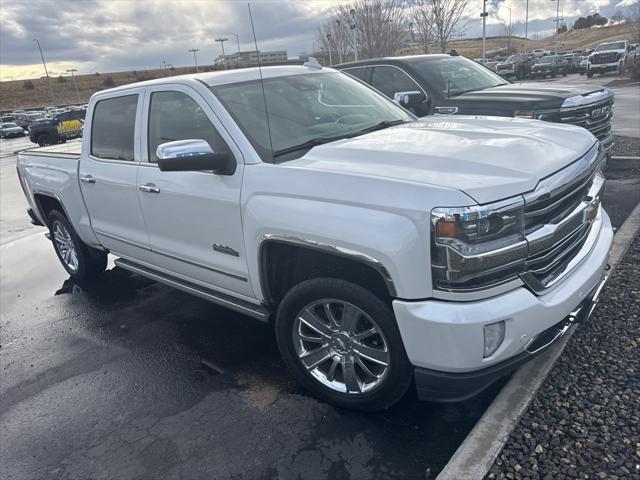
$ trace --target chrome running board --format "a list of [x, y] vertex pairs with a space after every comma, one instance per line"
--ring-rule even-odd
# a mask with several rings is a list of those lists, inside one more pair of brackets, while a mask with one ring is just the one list
[[271, 313], [269, 309], [262, 305], [257, 305], [188, 281], [176, 277], [153, 269], [123, 258], [119, 258], [114, 261], [116, 266], [178, 289], [230, 309], [249, 316], [264, 322], [268, 322]]

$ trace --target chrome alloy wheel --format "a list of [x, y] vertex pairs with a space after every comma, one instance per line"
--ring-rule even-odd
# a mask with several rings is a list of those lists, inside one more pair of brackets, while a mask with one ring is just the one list
[[360, 308], [347, 302], [335, 299], [321, 299], [306, 306], [298, 313], [293, 325], [293, 339], [296, 352], [302, 364], [311, 375], [322, 384], [340, 393], [361, 394], [370, 391], [382, 384], [388, 374], [390, 362], [390, 354], [387, 342], [378, 324]]
[[74, 272], [78, 271], [79, 263], [78, 256], [75, 244], [70, 234], [66, 228], [62, 223], [55, 221], [53, 225], [53, 239], [57, 249], [63, 262], [67, 268]]

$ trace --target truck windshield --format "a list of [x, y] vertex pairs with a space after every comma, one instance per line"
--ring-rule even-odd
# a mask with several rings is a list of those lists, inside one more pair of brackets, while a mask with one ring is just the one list
[[[264, 98], [259, 80], [215, 86], [211, 89], [231, 115], [263, 160], [279, 162], [300, 157], [313, 146], [343, 138], [347, 138], [415, 119], [412, 115], [375, 91], [346, 75], [338, 72], [323, 72], [319, 73], [286, 76], [264, 79]], [[265, 96], [267, 106], [271, 140], [267, 126], [265, 112]]]
[[419, 59], [407, 62], [433, 87], [446, 97], [452, 97], [464, 93], [508, 84], [504, 79], [483, 66], [463, 57], [454, 56], [441, 58]]
[[625, 43], [623, 42], [615, 42], [611, 43], [607, 43], [599, 45], [595, 50], [595, 52], [613, 50], [624, 50], [625, 48]]

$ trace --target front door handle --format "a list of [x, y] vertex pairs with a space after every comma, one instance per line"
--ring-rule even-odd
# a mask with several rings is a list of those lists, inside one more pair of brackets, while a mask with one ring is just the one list
[[85, 175], [87, 176], [80, 177], [80, 181], [83, 183], [91, 184], [95, 184], [96, 182], [95, 178], [91, 175]]
[[140, 191], [148, 193], [158, 193], [161, 191], [160, 190], [155, 184], [151, 183], [146, 183], [148, 184], [139, 185], [138, 187]]

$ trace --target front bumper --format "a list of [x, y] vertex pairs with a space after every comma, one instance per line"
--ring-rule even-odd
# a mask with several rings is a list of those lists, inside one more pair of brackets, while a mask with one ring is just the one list
[[613, 63], [593, 64], [589, 64], [588, 71], [595, 73], [604, 73], [613, 71], [617, 71], [620, 62], [611, 62]]
[[[478, 301], [466, 302], [454, 302], [431, 300], [417, 302], [394, 300], [393, 307], [405, 348], [409, 359], [416, 369], [416, 380], [421, 398], [443, 401], [457, 401], [474, 395], [502, 376], [511, 372], [521, 364], [532, 358], [536, 352], [526, 351], [552, 329], [566, 320], [583, 303], [590, 300], [602, 279], [606, 268], [613, 239], [613, 231], [607, 214], [601, 209], [601, 223], [599, 233], [588, 254], [572, 273], [549, 291], [538, 297], [525, 287], [519, 287], [504, 294]], [[505, 321], [505, 335], [502, 344], [489, 358], [483, 358], [484, 340], [483, 330], [484, 326], [499, 321]]]

